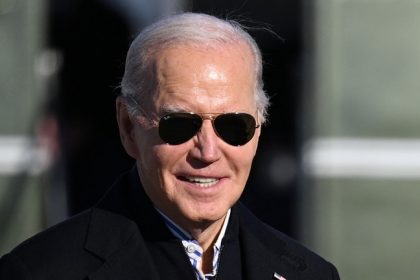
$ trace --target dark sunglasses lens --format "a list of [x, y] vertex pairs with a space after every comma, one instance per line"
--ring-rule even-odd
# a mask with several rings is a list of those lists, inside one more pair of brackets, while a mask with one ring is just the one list
[[165, 142], [172, 145], [176, 145], [181, 144], [187, 141], [193, 137], [199, 130], [201, 128], [202, 120], [200, 116], [194, 114], [184, 113], [173, 113], [165, 116], [160, 119], [159, 124], [159, 134], [161, 139]]
[[220, 115], [214, 120], [214, 126], [217, 133], [224, 141], [231, 145], [238, 146], [243, 145], [250, 141], [254, 135], [256, 126], [256, 122], [253, 116], [249, 114], [243, 113], [229, 113]]

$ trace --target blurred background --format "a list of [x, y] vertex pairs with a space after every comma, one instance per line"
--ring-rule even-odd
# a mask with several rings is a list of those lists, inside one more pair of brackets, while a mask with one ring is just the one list
[[262, 220], [292, 236], [337, 265], [343, 279], [418, 279], [420, 256], [420, 105], [420, 0], [315, 0], [311, 1], [283, 0], [52, 0], [0, 0], [0, 255], [4, 254], [26, 238], [91, 206], [123, 171], [130, 168], [134, 162], [123, 152], [117, 132], [114, 103], [124, 66], [125, 54], [133, 37], [147, 25], [161, 17], [179, 11], [196, 11], [236, 19], [247, 25], [269, 27], [276, 35], [260, 28], [249, 30], [263, 51], [265, 88], [272, 100], [269, 124], [263, 128], [259, 150], [249, 182], [242, 199]]

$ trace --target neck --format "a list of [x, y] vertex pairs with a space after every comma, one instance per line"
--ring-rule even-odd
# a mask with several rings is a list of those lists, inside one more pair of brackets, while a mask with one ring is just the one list
[[195, 228], [197, 227], [191, 228], [186, 228], [192, 236], [200, 245], [203, 250], [202, 260], [201, 267], [203, 273], [205, 274], [211, 272], [213, 268], [213, 262], [214, 252], [213, 247], [221, 231], [226, 215], [221, 219], [213, 222], [205, 227]]
[[177, 219], [168, 215], [168, 216], [159, 210], [159, 212], [168, 218], [179, 227], [191, 235], [192, 238], [198, 242], [203, 251], [201, 266], [202, 272], [206, 274], [212, 271], [213, 267], [214, 250], [213, 248], [218, 238], [223, 226], [227, 216], [228, 212], [223, 216], [219, 219], [215, 221], [204, 221], [196, 222], [188, 221], [185, 219]]
[[192, 236], [200, 245], [203, 249], [205, 251], [210, 248], [212, 248], [217, 239], [223, 225], [226, 215], [224, 217], [218, 220], [211, 223], [207, 223], [206, 225], [202, 225], [198, 227], [194, 226], [195, 227], [187, 227], [186, 229]]

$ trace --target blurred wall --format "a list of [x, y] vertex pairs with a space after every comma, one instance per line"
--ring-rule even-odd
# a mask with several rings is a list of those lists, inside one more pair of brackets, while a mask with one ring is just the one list
[[306, 131], [306, 148], [305, 152], [306, 172], [309, 178], [303, 193], [303, 206], [302, 232], [305, 241], [316, 250], [336, 263], [343, 279], [418, 279], [420, 271], [420, 221], [420, 109], [420, 81], [419, 77], [420, 61], [420, 1], [318, 0], [306, 6], [305, 28], [308, 66], [306, 91], [306, 123], [311, 124]]
[[41, 173], [45, 166], [45, 158], [41, 149], [39, 149], [33, 134], [34, 121], [39, 112], [40, 100], [44, 99], [46, 79], [48, 75], [45, 71], [46, 55], [42, 52], [45, 45], [45, 11], [46, 6], [43, 0], [25, 0], [20, 1], [2, 0], [0, 4], [0, 255], [19, 242], [43, 228], [45, 211], [43, 200], [45, 190]]

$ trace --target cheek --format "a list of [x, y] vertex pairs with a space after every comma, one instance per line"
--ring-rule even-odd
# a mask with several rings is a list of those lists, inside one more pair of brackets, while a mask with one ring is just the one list
[[229, 157], [227, 160], [230, 164], [230, 169], [235, 171], [236, 177], [236, 183], [241, 186], [245, 185], [249, 175], [251, 169], [252, 163], [255, 153], [255, 145], [250, 145], [246, 147], [242, 147], [235, 151], [231, 152]]
[[176, 168], [180, 161], [185, 157], [184, 152], [178, 149], [174, 149], [174, 147], [166, 144], [162, 144], [160, 145], [156, 145], [150, 148], [147, 152], [143, 152], [142, 165], [146, 167], [148, 171], [152, 174], [158, 173], [162, 180], [165, 175], [170, 173]]
[[135, 139], [137, 152], [138, 151], [136, 159], [140, 165], [144, 168], [148, 169], [152, 169], [160, 166], [159, 152], [161, 144], [157, 134], [153, 129], [148, 130], [144, 129], [140, 129], [136, 131]]
[[243, 165], [251, 166], [249, 165], [251, 165], [254, 158], [255, 157], [258, 145], [258, 137], [255, 137], [254, 135], [254, 137], [247, 145], [242, 147], [243, 149], [242, 151], [238, 151], [238, 156], [239, 154], [240, 159], [236, 159], [239, 161], [242, 161]]

